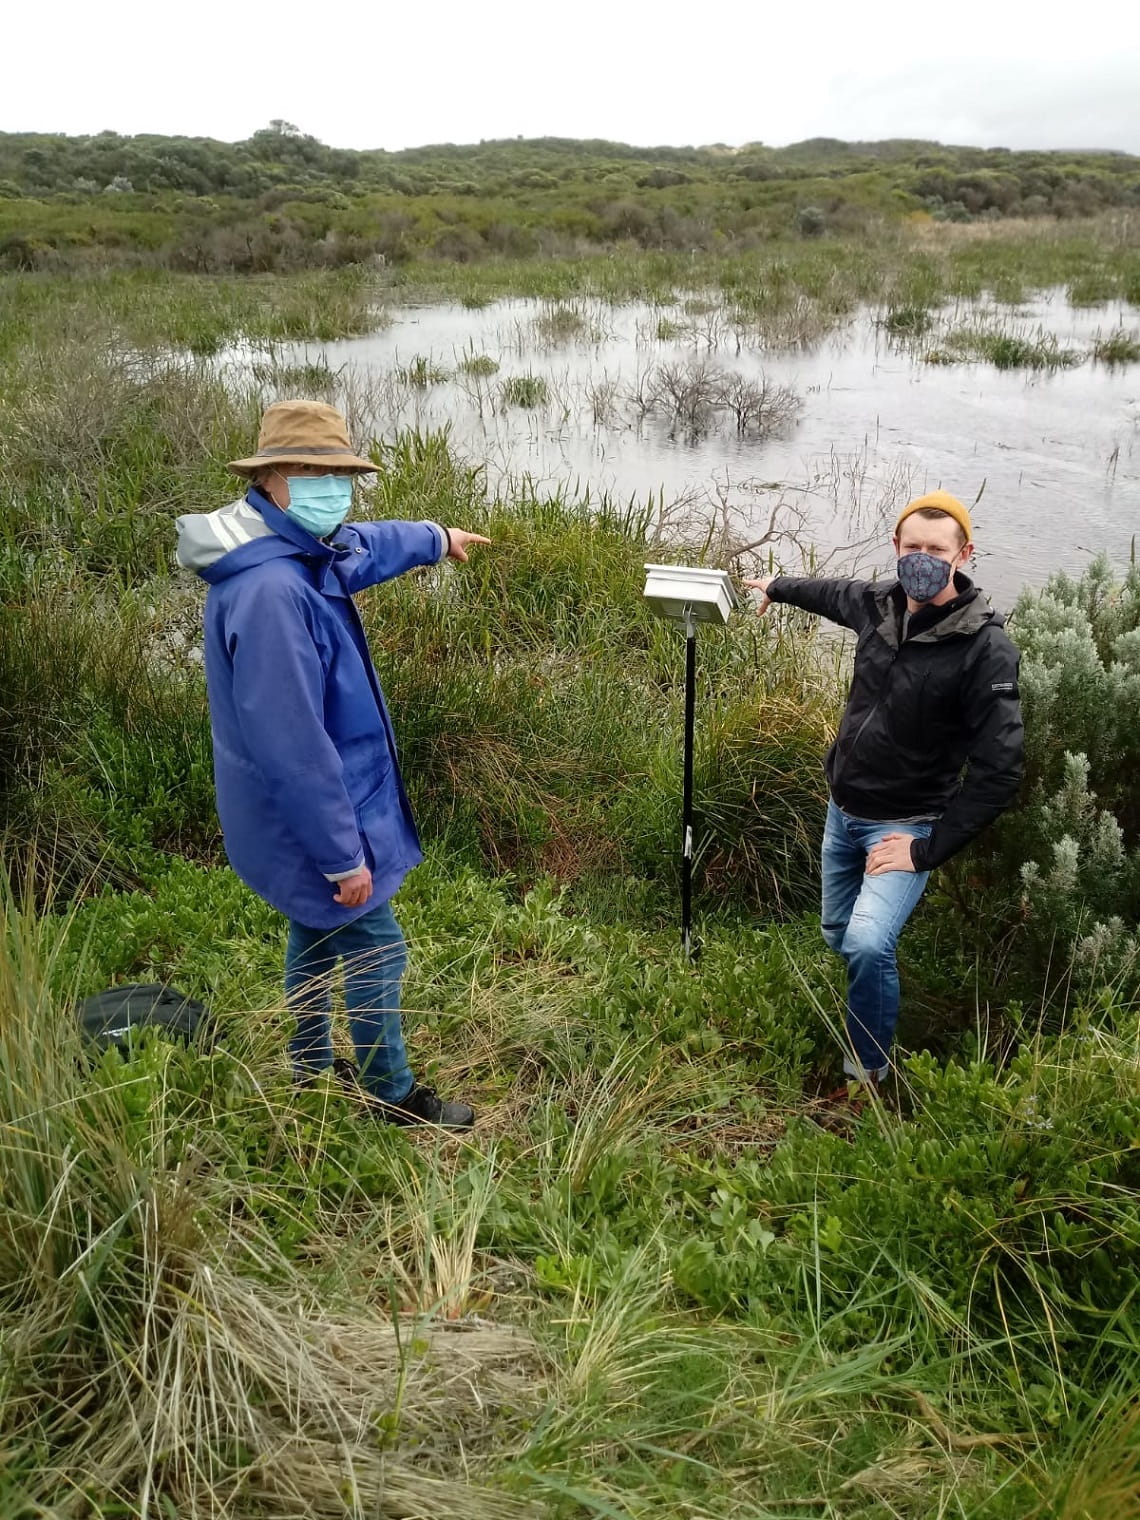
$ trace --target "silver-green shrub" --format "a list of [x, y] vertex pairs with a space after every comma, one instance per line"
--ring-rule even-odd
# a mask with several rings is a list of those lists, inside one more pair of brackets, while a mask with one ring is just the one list
[[1133, 561], [1122, 581], [1116, 577], [1106, 557], [1098, 557], [1079, 580], [1056, 574], [1042, 591], [1022, 594], [1009, 627], [1022, 652], [1021, 687], [1026, 726], [1026, 775], [1020, 808], [1003, 826], [1005, 865], [1016, 865], [1021, 908], [1033, 946], [1059, 970], [1070, 968], [1080, 982], [1126, 979], [1140, 983], [1140, 571]]

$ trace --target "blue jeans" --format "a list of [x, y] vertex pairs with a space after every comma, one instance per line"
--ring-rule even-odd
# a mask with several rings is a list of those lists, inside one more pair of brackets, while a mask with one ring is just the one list
[[857, 1078], [872, 1072], [883, 1078], [889, 1069], [888, 1055], [897, 1022], [899, 1003], [899, 981], [895, 951], [899, 935], [921, 897], [931, 873], [895, 871], [872, 877], [866, 874], [866, 857], [872, 846], [892, 831], [928, 838], [933, 826], [930, 822], [888, 822], [864, 820], [848, 816], [832, 800], [829, 804], [822, 849], [822, 934], [828, 946], [842, 956], [848, 969], [847, 1027], [848, 1054], [844, 1061], [844, 1072]]
[[296, 1073], [306, 1074], [328, 1069], [334, 1060], [331, 1039], [331, 983], [338, 961], [343, 961], [345, 1004], [364, 1088], [374, 1096], [388, 1102], [400, 1102], [414, 1085], [401, 1030], [400, 984], [407, 962], [406, 944], [388, 901], [347, 924], [334, 930], [314, 929], [291, 920], [285, 962], [286, 1002], [296, 1018], [296, 1031], [290, 1047]]

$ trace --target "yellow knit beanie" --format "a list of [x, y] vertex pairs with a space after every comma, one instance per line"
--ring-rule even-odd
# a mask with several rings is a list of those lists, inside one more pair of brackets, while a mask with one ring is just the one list
[[895, 532], [896, 537], [904, 521], [915, 512], [924, 509], [936, 509], [946, 514], [955, 520], [965, 533], [967, 542], [973, 542], [973, 529], [970, 513], [962, 502], [944, 490], [935, 490], [911, 501], [901, 512], [896, 523]]

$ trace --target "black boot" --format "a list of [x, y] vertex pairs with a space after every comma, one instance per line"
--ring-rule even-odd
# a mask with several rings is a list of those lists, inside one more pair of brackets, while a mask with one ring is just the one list
[[359, 1090], [359, 1074], [357, 1066], [351, 1060], [341, 1057], [334, 1058], [333, 1067], [334, 1073], [342, 1088], [351, 1093], [356, 1094]]
[[429, 1087], [417, 1083], [408, 1095], [397, 1104], [391, 1104], [373, 1098], [370, 1105], [377, 1115], [390, 1123], [403, 1126], [430, 1124], [453, 1130], [466, 1130], [474, 1127], [474, 1109], [466, 1103], [443, 1100]]
[[[348, 1092], [355, 1094], [359, 1092], [358, 1072], [354, 1063], [346, 1058], [338, 1057], [333, 1060], [331, 1069], [341, 1087]], [[315, 1086], [319, 1077], [325, 1073], [321, 1072], [307, 1072], [302, 1075], [294, 1075], [293, 1085], [296, 1090], [308, 1090]]]

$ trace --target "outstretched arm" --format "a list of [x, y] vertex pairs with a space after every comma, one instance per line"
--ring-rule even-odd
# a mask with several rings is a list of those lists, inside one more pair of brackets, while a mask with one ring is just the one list
[[449, 529], [429, 521], [417, 522], [395, 519], [351, 524], [351, 536], [346, 532], [344, 538], [355, 550], [342, 574], [346, 589], [353, 593], [394, 578], [416, 567], [434, 564], [447, 557], [466, 562], [468, 558], [467, 548], [474, 543], [489, 544], [488, 538], [459, 529]]
[[791, 605], [826, 618], [850, 629], [860, 630], [867, 621], [864, 598], [868, 583], [860, 580], [771, 576], [743, 582], [748, 588], [761, 591], [762, 599], [757, 609], [760, 615], [765, 614], [773, 602]]

